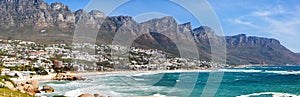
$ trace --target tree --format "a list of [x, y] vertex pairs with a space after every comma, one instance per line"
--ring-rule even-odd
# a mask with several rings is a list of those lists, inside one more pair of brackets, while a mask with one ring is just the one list
[[4, 68], [0, 67], [0, 76], [2, 73], [3, 69]]

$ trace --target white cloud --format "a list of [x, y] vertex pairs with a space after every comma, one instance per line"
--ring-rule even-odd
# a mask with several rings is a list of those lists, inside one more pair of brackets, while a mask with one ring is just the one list
[[280, 40], [283, 44], [292, 50], [296, 52], [300, 52], [300, 37], [300, 11], [300, 7], [295, 8], [291, 9], [283, 9], [286, 7], [279, 6], [278, 8], [268, 9], [264, 9], [266, 10], [259, 9], [248, 14], [239, 17], [231, 20], [233, 21], [230, 22], [237, 24], [241, 24], [239, 25], [246, 28], [251, 26], [250, 31], [251, 32], [268, 33], [269, 37], [275, 38]]
[[258, 27], [251, 22], [247, 21], [243, 21], [242, 19], [238, 18], [237, 18], [232, 21], [235, 23], [245, 25], [251, 27], [256, 28]]
[[295, 9], [287, 11], [287, 10], [280, 6], [277, 8], [276, 8], [268, 10], [264, 10], [254, 11], [250, 13], [239, 17], [240, 18], [233, 19], [233, 23], [241, 24], [246, 26], [251, 27], [261, 32], [266, 32], [275, 35], [296, 35], [296, 34], [300, 35], [300, 12], [300, 6], [299, 8], [295, 10]]
[[252, 15], [255, 16], [268, 16], [273, 14], [275, 14], [269, 11], [255, 11], [257, 12], [252, 12]]
[[261, 10], [252, 12], [249, 16], [264, 17], [275, 15], [289, 14], [289, 11], [287, 11], [281, 6], [276, 6], [278, 7], [266, 10]]
[[263, 19], [268, 23], [270, 23], [268, 24], [270, 25], [265, 28], [261, 28], [259, 29], [269, 31], [269, 33], [276, 35], [295, 35], [300, 34], [299, 31], [300, 31], [299, 26], [300, 28], [300, 18], [280, 20], [275, 19], [271, 18], [267, 18]]

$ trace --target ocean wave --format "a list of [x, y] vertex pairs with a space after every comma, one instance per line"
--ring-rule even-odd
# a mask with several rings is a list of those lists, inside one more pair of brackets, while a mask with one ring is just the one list
[[64, 96], [71, 97], [77, 97], [82, 94], [83, 94], [83, 90], [82, 92], [81, 88], [77, 88], [79, 89], [72, 90], [65, 93]]
[[[64, 96], [71, 97], [77, 97], [82, 94], [88, 93], [93, 94], [99, 94], [105, 96], [121, 97], [125, 95], [123, 94], [122, 94], [112, 91], [109, 89], [108, 90], [108, 86], [98, 85], [95, 86], [86, 87], [82, 87], [74, 90], [68, 91], [64, 94]], [[102, 88], [104, 89], [101, 89]], [[99, 90], [100, 89], [102, 90]]]
[[296, 75], [300, 74], [300, 71], [264, 71], [267, 73], [272, 73], [286, 75], [290, 75], [291, 74]]
[[277, 70], [279, 71], [273, 70], [257, 70], [253, 69], [249, 70], [241, 69], [221, 69], [218, 71], [227, 72], [244, 72], [255, 73], [259, 72], [264, 73], [271, 73], [275, 74], [288, 75], [292, 75], [290, 74], [295, 75], [300, 75], [300, 71], [281, 71]]
[[262, 72], [262, 70], [250, 70], [236, 69], [221, 69], [218, 71], [227, 72]]
[[[121, 97], [132, 97], [144, 92], [149, 93], [157, 92], [158, 91], [163, 92], [167, 92], [171, 89], [169, 87], [157, 86], [148, 85], [139, 83], [141, 84], [134, 83], [136, 84], [128, 83], [119, 83], [111, 82], [109, 83], [108, 83], [100, 85], [96, 83], [95, 82], [93, 86], [86, 86], [69, 91], [66, 91], [64, 95], [68, 97], [73, 97], [78, 96], [85, 93], [95, 94], [96, 93], [104, 96]], [[166, 96], [158, 94], [155, 95], [161, 95], [156, 97], [166, 97]], [[183, 90], [181, 89], [175, 89], [176, 92], [181, 91]], [[134, 94], [137, 93], [139, 94]]]
[[235, 96], [238, 97], [249, 97], [253, 96], [268, 95], [272, 95], [272, 97], [300, 97], [300, 95], [286, 93], [274, 92], [264, 92], [260, 93], [254, 93], [245, 95]]
[[155, 72], [151, 73], [139, 73], [133, 74], [130, 76], [140, 76], [149, 75], [160, 74], [158, 72]]
[[251, 67], [245, 67], [248, 68], [254, 68], [254, 69], [258, 68], [271, 69], [279, 69], [283, 67], [277, 66], [253, 66]]
[[167, 97], [167, 95], [155, 94], [152, 96], [157, 97]]

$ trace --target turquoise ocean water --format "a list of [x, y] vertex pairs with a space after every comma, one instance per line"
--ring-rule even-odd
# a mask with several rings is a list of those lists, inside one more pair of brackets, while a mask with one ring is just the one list
[[[182, 94], [187, 94], [191, 97], [200, 97], [207, 82], [207, 79], [211, 71], [203, 71], [199, 72], [180, 72], [158, 73], [140, 73], [136, 74], [134, 73], [102, 75], [94, 76], [85, 76], [90, 80], [82, 81], [47, 81], [41, 82], [41, 86], [47, 84], [55, 88], [55, 93], [47, 94], [43, 93], [39, 95], [47, 96], [60, 95], [73, 96], [77, 96], [83, 93], [99, 94], [104, 95], [109, 95], [115, 97], [130, 97], [138, 95], [142, 96], [157, 95], [177, 96], [182, 97]], [[253, 67], [237, 69], [221, 69], [220, 71], [224, 72], [221, 82], [215, 95], [215, 97], [235, 97], [239, 96], [244, 97], [267, 97], [287, 95], [295, 96], [300, 95], [300, 66], [269, 66], [267, 67]], [[179, 83], [184, 86], [175, 86]], [[191, 85], [195, 87], [187, 87]], [[249, 96], [251, 95], [258, 95], [256, 96]], [[192, 80], [196, 77], [195, 81]]]

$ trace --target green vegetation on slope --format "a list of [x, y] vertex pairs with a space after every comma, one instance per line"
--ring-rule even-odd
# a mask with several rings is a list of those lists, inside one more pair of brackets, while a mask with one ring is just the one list
[[0, 88], [0, 97], [35, 97], [33, 96], [32, 96], [28, 94], [17, 91], [13, 91], [7, 88]]

